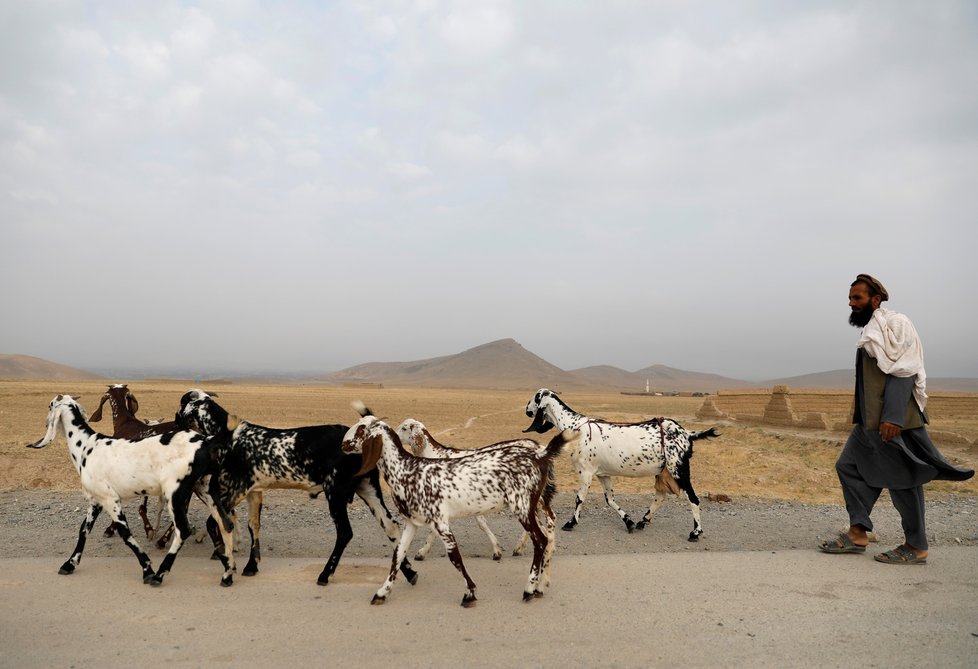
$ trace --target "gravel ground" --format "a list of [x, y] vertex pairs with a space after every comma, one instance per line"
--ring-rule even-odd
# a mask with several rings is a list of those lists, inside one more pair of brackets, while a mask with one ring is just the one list
[[[687, 505], [674, 498], [666, 500], [647, 529], [629, 534], [599, 493], [592, 493], [584, 507], [579, 526], [572, 532], [557, 531], [557, 554], [596, 555], [700, 551], [768, 551], [814, 548], [819, 538], [828, 538], [847, 525], [842, 505], [811, 505], [794, 502], [735, 498], [730, 502], [720, 503], [703, 500], [702, 512], [704, 534], [696, 544], [685, 541], [692, 524]], [[0, 558], [29, 557], [52, 557], [52, 569], [71, 553], [87, 506], [81, 493], [43, 489], [0, 491]], [[263, 557], [328, 557], [336, 536], [323, 499], [309, 499], [305, 493], [283, 490], [267, 493], [263, 514], [262, 541]], [[978, 545], [978, 497], [945, 496], [927, 501], [928, 533], [933, 554], [938, 554], [941, 546]], [[344, 554], [359, 557], [390, 557], [391, 545], [360, 499], [349, 508], [355, 536]], [[903, 541], [899, 518], [884, 492], [874, 514], [880, 549], [889, 549]], [[118, 537], [103, 538], [108, 518], [103, 512], [86, 547], [86, 557], [116, 557], [132, 555]], [[490, 545], [472, 519], [462, 519], [452, 525], [464, 555], [488, 556]], [[504, 550], [509, 552], [519, 538], [522, 528], [509, 516], [502, 514], [489, 520]], [[617, 495], [618, 502], [637, 519], [648, 505], [647, 495]], [[560, 493], [555, 505], [559, 527], [573, 510], [573, 494]], [[208, 543], [191, 542], [184, 546], [183, 555], [208, 555], [210, 550]], [[195, 500], [191, 506], [191, 522], [203, 528], [204, 508]], [[247, 550], [246, 505], [238, 508], [243, 535], [238, 550]], [[151, 555], [163, 553], [146, 539], [140, 526], [133, 534]], [[130, 522], [138, 521], [135, 500], [124, 505]], [[437, 541], [429, 559], [445, 555], [442, 543]], [[419, 549], [427, 530], [422, 530], [412, 546]], [[157, 501], [150, 500], [151, 514]]]

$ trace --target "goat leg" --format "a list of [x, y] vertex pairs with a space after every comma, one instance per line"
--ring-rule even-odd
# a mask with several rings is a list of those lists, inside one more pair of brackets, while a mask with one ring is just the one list
[[119, 536], [135, 555], [143, 572], [142, 577], [144, 583], [150, 583], [154, 576], [154, 572], [150, 558], [142, 549], [132, 535], [124, 513], [122, 512], [120, 504], [116, 504], [108, 510], [114, 518], [115, 523]]
[[64, 575], [68, 575], [72, 574], [79, 563], [87, 540], [87, 535], [90, 533], [93, 526], [102, 509], [100, 505], [93, 503], [89, 506], [88, 511], [80, 526], [78, 539], [75, 547], [69, 559], [60, 567], [59, 574]]

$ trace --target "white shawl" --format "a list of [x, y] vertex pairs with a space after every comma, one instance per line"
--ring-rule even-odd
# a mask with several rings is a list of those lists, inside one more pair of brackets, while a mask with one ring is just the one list
[[903, 314], [880, 307], [875, 310], [869, 323], [865, 326], [856, 347], [862, 348], [877, 361], [878, 366], [884, 373], [903, 378], [908, 377], [915, 377], [914, 397], [921, 411], [925, 408], [927, 400], [922, 344], [912, 322]]

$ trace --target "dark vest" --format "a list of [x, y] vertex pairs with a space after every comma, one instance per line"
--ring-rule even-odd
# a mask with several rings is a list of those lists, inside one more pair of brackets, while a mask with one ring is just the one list
[[[860, 349], [857, 356], [855, 411], [852, 422], [861, 424], [868, 430], [879, 430], [883, 406], [884, 394], [887, 376], [879, 367], [876, 360]], [[921, 428], [928, 422], [925, 414], [921, 412], [912, 393], [908, 401], [901, 430]], [[860, 402], [860, 383], [862, 387], [862, 402]]]

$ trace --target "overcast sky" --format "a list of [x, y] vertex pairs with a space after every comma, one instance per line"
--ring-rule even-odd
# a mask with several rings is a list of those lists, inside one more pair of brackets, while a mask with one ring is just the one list
[[978, 376], [978, 6], [973, 2], [696, 2], [249, 2], [90, 2], [25, 0], [0, 3], [0, 353], [23, 353], [95, 371], [147, 370], [328, 372], [370, 361], [409, 361], [450, 354], [509, 337], [564, 370], [606, 363], [632, 371], [655, 363], [753, 381], [851, 367], [858, 331], [848, 325], [848, 285], [860, 271], [878, 276], [891, 292], [889, 307], [910, 315], [922, 337], [929, 376]]

